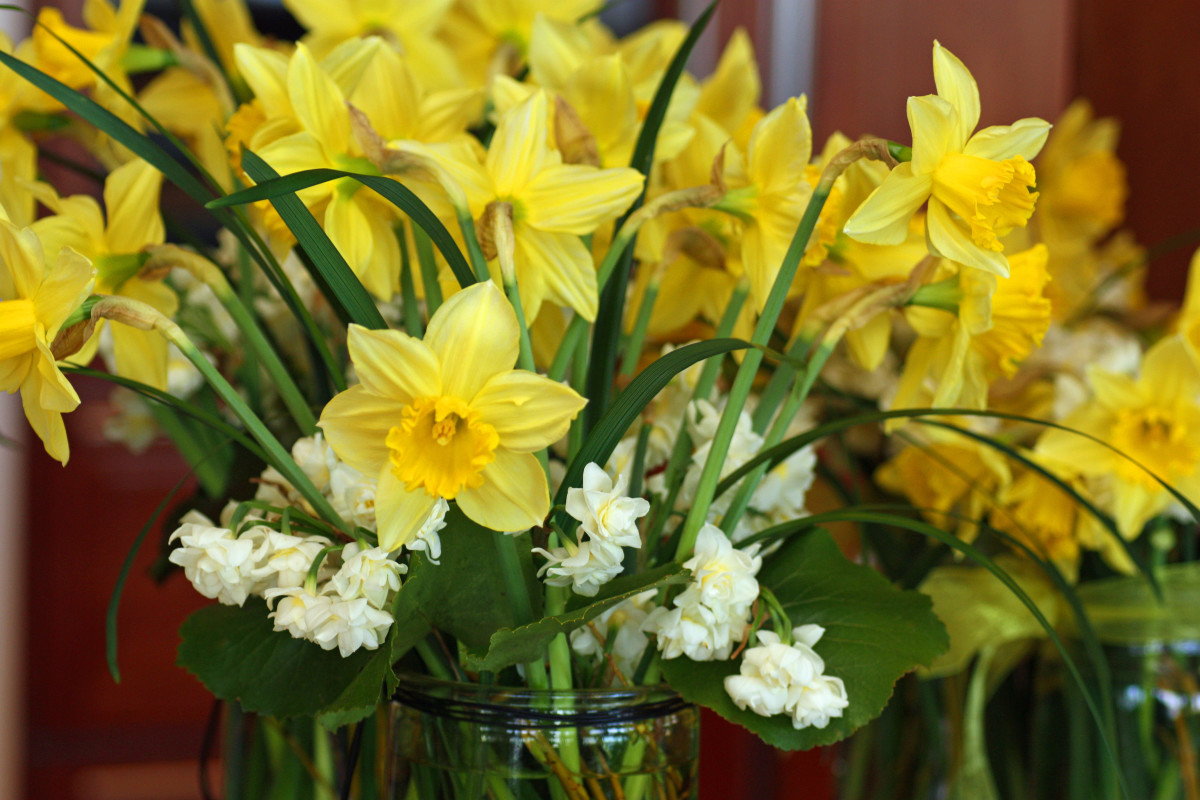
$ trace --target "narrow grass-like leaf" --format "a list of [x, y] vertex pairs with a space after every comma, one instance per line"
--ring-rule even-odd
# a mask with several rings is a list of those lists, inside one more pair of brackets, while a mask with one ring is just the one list
[[[587, 381], [589, 404], [583, 411], [585, 432], [590, 431], [608, 409], [624, 314], [624, 307], [633, 258], [635, 236], [627, 244], [617, 263], [616, 269], [600, 293]], [[658, 136], [675, 89], [692, 52], [715, 12], [717, 4], [714, 0], [693, 24], [665, 71], [645, 116], [629, 165], [648, 177], [652, 168]], [[620, 230], [626, 220], [644, 202], [645, 187], [613, 229]]]
[[410, 217], [425, 233], [443, 255], [463, 289], [477, 281], [472, 270], [447, 229], [432, 211], [410, 190], [398, 181], [386, 177], [366, 175], [333, 169], [320, 168], [301, 171], [280, 177], [272, 171], [272, 178], [257, 181], [256, 185], [209, 202], [207, 207], [215, 209], [263, 200], [271, 200], [330, 181], [347, 178], [354, 179], [376, 192]]
[[556, 497], [555, 504], [564, 504], [568, 487], [581, 485], [584, 469], [588, 463], [605, 464], [618, 443], [645, 407], [670, 381], [675, 375], [700, 361], [710, 357], [749, 347], [748, 343], [741, 340], [725, 338], [693, 343], [679, 348], [654, 361], [635, 378], [599, 420], [570, 464]]
[[1131, 798], [1112, 740], [1107, 731], [1105, 717], [1088, 687], [1083, 675], [1057, 632], [1034, 602], [1013, 578], [990, 558], [974, 547], [955, 536], [927, 523], [901, 516], [846, 509], [819, 514], [775, 526], [746, 539], [744, 546], [752, 541], [765, 542], [786, 537], [812, 527], [830, 522], [870, 523], [901, 528], [930, 537], [950, 547], [984, 568], [998, 579], [1021, 601], [1042, 627], [1063, 658], [1091, 713], [1107, 755], [1116, 772], [1124, 797]]
[[[387, 325], [370, 295], [309, 210], [293, 192], [280, 194], [270, 199], [273, 205], [296, 238], [299, 245], [309, 256], [317, 273], [312, 276], [330, 289], [329, 301], [342, 309], [348, 320], [371, 329], [386, 329]], [[247, 174], [258, 183], [279, 177], [273, 168], [253, 151], [244, 150], [242, 160]]]

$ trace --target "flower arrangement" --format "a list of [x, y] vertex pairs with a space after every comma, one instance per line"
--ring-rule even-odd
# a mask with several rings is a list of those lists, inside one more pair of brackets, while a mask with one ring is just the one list
[[[943, 591], [954, 569], [1002, 582], [1012, 615], [1032, 614], [1074, 671], [1075, 662], [1025, 576], [1035, 564], [1069, 591], [1095, 550], [1114, 571], [1133, 572], [1146, 561], [1131, 539], [1191, 493], [1200, 460], [1193, 303], [1143, 356], [1135, 326], [1141, 252], [1120, 233], [1124, 186], [1112, 126], [1074, 105], [1054, 133], [1040, 118], [977, 130], [981, 98], [967, 66], [934, 42], [935, 95], [908, 98], [911, 144], [836, 135], [815, 151], [803, 96], [764, 110], [750, 40], [736, 33], [711, 77], [696, 79], [684, 66], [713, 9], [691, 26], [659, 22], [619, 39], [597, 19], [598, 2], [362, 4], [334, 10], [307, 0], [286, 3], [309, 32], [296, 44], [264, 38], [238, 0], [187, 0], [180, 37], [132, 1], [88, 0], [82, 29], [46, 8], [27, 42], [0, 45], [9, 78], [0, 91], [0, 386], [20, 394], [31, 428], [64, 465], [70, 452], [62, 416], [80, 403], [67, 377], [100, 377], [122, 387], [114, 436], [142, 439], [147, 412], [192, 464], [200, 488], [172, 529], [168, 558], [212, 605], [184, 622], [178, 660], [217, 696], [256, 716], [278, 781], [280, 744], [301, 729], [317, 756], [301, 760], [312, 782], [331, 788], [337, 771], [319, 731], [354, 726], [356, 744], [409, 674], [546, 692], [665, 685], [785, 749], [836, 743], [881, 714], [899, 678], [917, 668], [960, 669], [973, 658], [970, 607]], [[573, 736], [521, 739], [546, 774], [548, 796], [644, 796], [644, 725], [607, 754], [640, 774], [587, 771]], [[92, 180], [104, 203], [39, 179], [39, 152]], [[160, 211], [164, 181], [207, 209], [211, 228]], [[63, 138], [83, 146], [100, 171], [54, 150]], [[687, 795], [687, 780], [669, 774], [657, 790]], [[342, 762], [346, 792], [366, 746]], [[950, 551], [980, 566], [940, 565]], [[110, 665], [117, 676], [115, 625], [110, 630]], [[836, 540], [828, 526], [858, 526]]]

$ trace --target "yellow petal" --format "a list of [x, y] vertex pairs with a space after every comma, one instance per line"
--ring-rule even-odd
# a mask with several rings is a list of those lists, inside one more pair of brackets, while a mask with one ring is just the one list
[[592, 38], [585, 27], [539, 14], [535, 19], [532, 26], [527, 57], [530, 73], [538, 85], [561, 91], [568, 81], [579, 69], [591, 50]]
[[486, 168], [494, 184], [495, 195], [499, 197], [514, 196], [521, 192], [529, 181], [546, 167], [558, 161], [557, 152], [550, 150], [547, 144], [547, 99], [544, 91], [539, 91], [501, 117], [487, 151]]
[[400, 254], [397, 240], [392, 225], [396, 218], [387, 209], [365, 200], [367, 192], [357, 190], [352, 197], [340, 191], [335, 192], [324, 214], [324, 230], [367, 290], [382, 302], [389, 302], [399, 288]]
[[438, 499], [423, 490], [407, 491], [403, 483], [396, 478], [389, 465], [385, 467], [380, 474], [375, 503], [375, 508], [379, 546], [386, 551], [391, 552], [412, 541], [425, 523]]
[[67, 316], [82, 304], [94, 287], [94, 269], [90, 261], [72, 249], [66, 247], [59, 254], [34, 296], [38, 319], [45, 328], [47, 337], [52, 339]]
[[501, 449], [495, 452], [495, 460], [483, 470], [484, 483], [478, 487], [463, 489], [457, 496], [456, 501], [463, 512], [476, 523], [493, 530], [506, 532], [521, 531], [540, 524], [549, 512], [550, 504], [546, 477], [536, 457], [529, 453], [516, 453]]
[[1111, 411], [1127, 407], [1137, 408], [1143, 406], [1150, 398], [1146, 397], [1140, 389], [1136, 380], [1126, 375], [1111, 372], [1095, 364], [1085, 365], [1087, 380], [1098, 403]]
[[43, 279], [44, 265], [42, 245], [35, 233], [28, 228], [20, 229], [8, 221], [0, 220], [0, 300], [8, 300], [21, 298], [32, 298]]
[[69, 457], [69, 448], [65, 429], [60, 412], [48, 410], [39, 405], [37, 399], [37, 389], [40, 384], [40, 379], [36, 370], [31, 372], [24, 385], [21, 395], [22, 404], [27, 419], [31, 427], [44, 444], [45, 450], [50, 456], [65, 465]]
[[319, 69], [328, 76], [340, 91], [343, 98], [353, 94], [362, 75], [380, 52], [388, 47], [379, 37], [372, 36], [365, 38], [353, 38], [341, 43], [319, 61]]
[[915, 175], [910, 163], [902, 163], [891, 171], [880, 185], [874, 190], [845, 223], [844, 230], [847, 236], [871, 244], [901, 244], [907, 237], [911, 217], [932, 192], [932, 176], [927, 174]]
[[1024, 118], [1009, 126], [993, 126], [980, 130], [967, 143], [964, 149], [965, 154], [1000, 161], [1018, 156], [1030, 161], [1040, 152], [1048, 137], [1051, 125], [1040, 118]]
[[499, 447], [518, 452], [533, 452], [549, 446], [567, 434], [571, 421], [587, 402], [569, 387], [533, 373], [520, 369], [494, 376], [471, 401], [470, 406], [479, 412], [482, 421], [493, 426], [500, 438]]
[[381, 48], [371, 60], [363, 71], [350, 98], [351, 103], [366, 114], [375, 130], [386, 140], [401, 138], [410, 138], [419, 118], [421, 87], [409, 68], [407, 61], [391, 48]]
[[761, 93], [761, 83], [752, 42], [744, 28], [739, 27], [731, 34], [714, 72], [702, 85], [695, 110], [706, 115], [722, 126], [728, 133], [733, 134], [745, 118], [758, 104]]
[[643, 188], [644, 178], [638, 171], [630, 168], [597, 169], [589, 166], [560, 164], [548, 167], [537, 174], [518, 197], [526, 212], [523, 221], [535, 228], [556, 233], [568, 233], [580, 236], [593, 233], [599, 225], [614, 218], [627, 209]]
[[163, 391], [167, 389], [169, 351], [167, 342], [158, 331], [143, 331], [114, 322], [112, 329], [115, 369], [118, 375], [138, 381]]
[[[598, 306], [597, 276], [591, 254], [578, 237], [570, 234], [556, 234], [519, 226], [516, 240], [519, 287], [527, 318], [535, 319], [543, 301], [550, 301], [573, 309], [588, 321], [595, 320]], [[544, 289], [544, 294], [537, 294], [537, 285], [528, 276], [535, 271]]]
[[912, 171], [917, 175], [931, 173], [950, 150], [955, 133], [956, 115], [949, 103], [936, 95], [910, 97], [907, 104], [907, 113], [912, 135]]
[[806, 113], [806, 99], [793, 97], [772, 110], [755, 125], [748, 145], [746, 169], [750, 181], [763, 193], [786, 191], [805, 184], [805, 173], [811, 156], [812, 144], [811, 128]]
[[1139, 482], [1117, 481], [1113, 489], [1113, 509], [1115, 521], [1120, 532], [1126, 539], [1132, 539], [1138, 536], [1149, 520], [1167, 508], [1170, 499], [1166, 492], [1153, 490]]
[[1181, 336], [1173, 335], [1160, 340], [1146, 352], [1141, 367], [1141, 374], [1138, 382], [1144, 393], [1151, 394], [1157, 402], [1183, 405], [1193, 407], [1200, 396], [1200, 373], [1188, 354], [1186, 344]]
[[957, 152], [962, 150], [966, 142], [978, 123], [980, 112], [980, 104], [978, 88], [975, 79], [959, 59], [935, 41], [933, 52], [933, 71], [938, 95], [951, 104], [957, 113], [955, 136], [951, 141], [952, 149]]
[[247, 44], [239, 43], [233, 46], [238, 70], [255, 95], [266, 117], [292, 116], [292, 107], [287, 90], [288, 58], [283, 54], [273, 49], [253, 47]]
[[299, 44], [289, 64], [287, 76], [288, 95], [297, 118], [306, 131], [313, 135], [330, 154], [341, 154], [349, 151], [350, 129], [349, 117], [342, 91], [332, 79], [323, 71], [303, 44]]
[[400, 418], [405, 403], [394, 398], [375, 395], [359, 384], [333, 397], [323, 410], [318, 424], [330, 445], [341, 460], [365, 475], [377, 475], [389, 464], [389, 450], [385, 443], [388, 432]]
[[489, 280], [472, 285], [452, 296], [435, 312], [429, 323], [424, 341], [433, 350], [442, 366], [442, 394], [469, 402], [493, 375], [512, 369], [517, 361], [519, 329], [514, 311], [500, 289]]
[[111, 172], [105, 181], [104, 198], [107, 211], [106, 243], [109, 253], [120, 254], [138, 253], [145, 245], [160, 244], [165, 240], [165, 229], [158, 209], [162, 174], [147, 162], [135, 159]]
[[1008, 263], [1003, 253], [984, 249], [975, 244], [964, 224], [954, 220], [945, 204], [936, 199], [931, 199], [928, 206], [926, 230], [930, 248], [934, 254], [962, 264], [983, 270], [1005, 278], [1009, 277]]
[[348, 349], [356, 373], [364, 389], [377, 396], [389, 398], [399, 405], [407, 405], [417, 398], [436, 397], [442, 393], [441, 376], [437, 357], [426, 343], [399, 331], [389, 330], [374, 331], [356, 324], [350, 324], [348, 335]]
[[[322, 145], [313, 135], [307, 132], [299, 132], [279, 139], [258, 150], [258, 154], [281, 176], [309, 169], [320, 168], [337, 168], [330, 159]], [[312, 206], [329, 196], [334, 191], [335, 183], [329, 182], [300, 190], [296, 193], [306, 205]]]

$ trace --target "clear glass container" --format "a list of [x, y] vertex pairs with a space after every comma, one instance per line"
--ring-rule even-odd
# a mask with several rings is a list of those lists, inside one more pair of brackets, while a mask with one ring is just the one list
[[422, 676], [404, 676], [392, 702], [389, 778], [393, 800], [491, 799], [500, 800], [569, 800], [695, 798], [699, 733], [699, 710], [666, 687], [638, 687], [626, 690], [545, 691], [442, 681]]

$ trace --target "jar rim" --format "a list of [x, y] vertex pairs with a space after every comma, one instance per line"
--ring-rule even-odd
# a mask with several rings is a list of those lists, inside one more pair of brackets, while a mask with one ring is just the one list
[[445, 680], [421, 674], [402, 674], [392, 700], [420, 712], [462, 721], [509, 724], [517, 723], [524, 727], [547, 728], [642, 722], [676, 714], [695, 707], [669, 686], [661, 685], [608, 689], [587, 688], [564, 690], [511, 687]]

